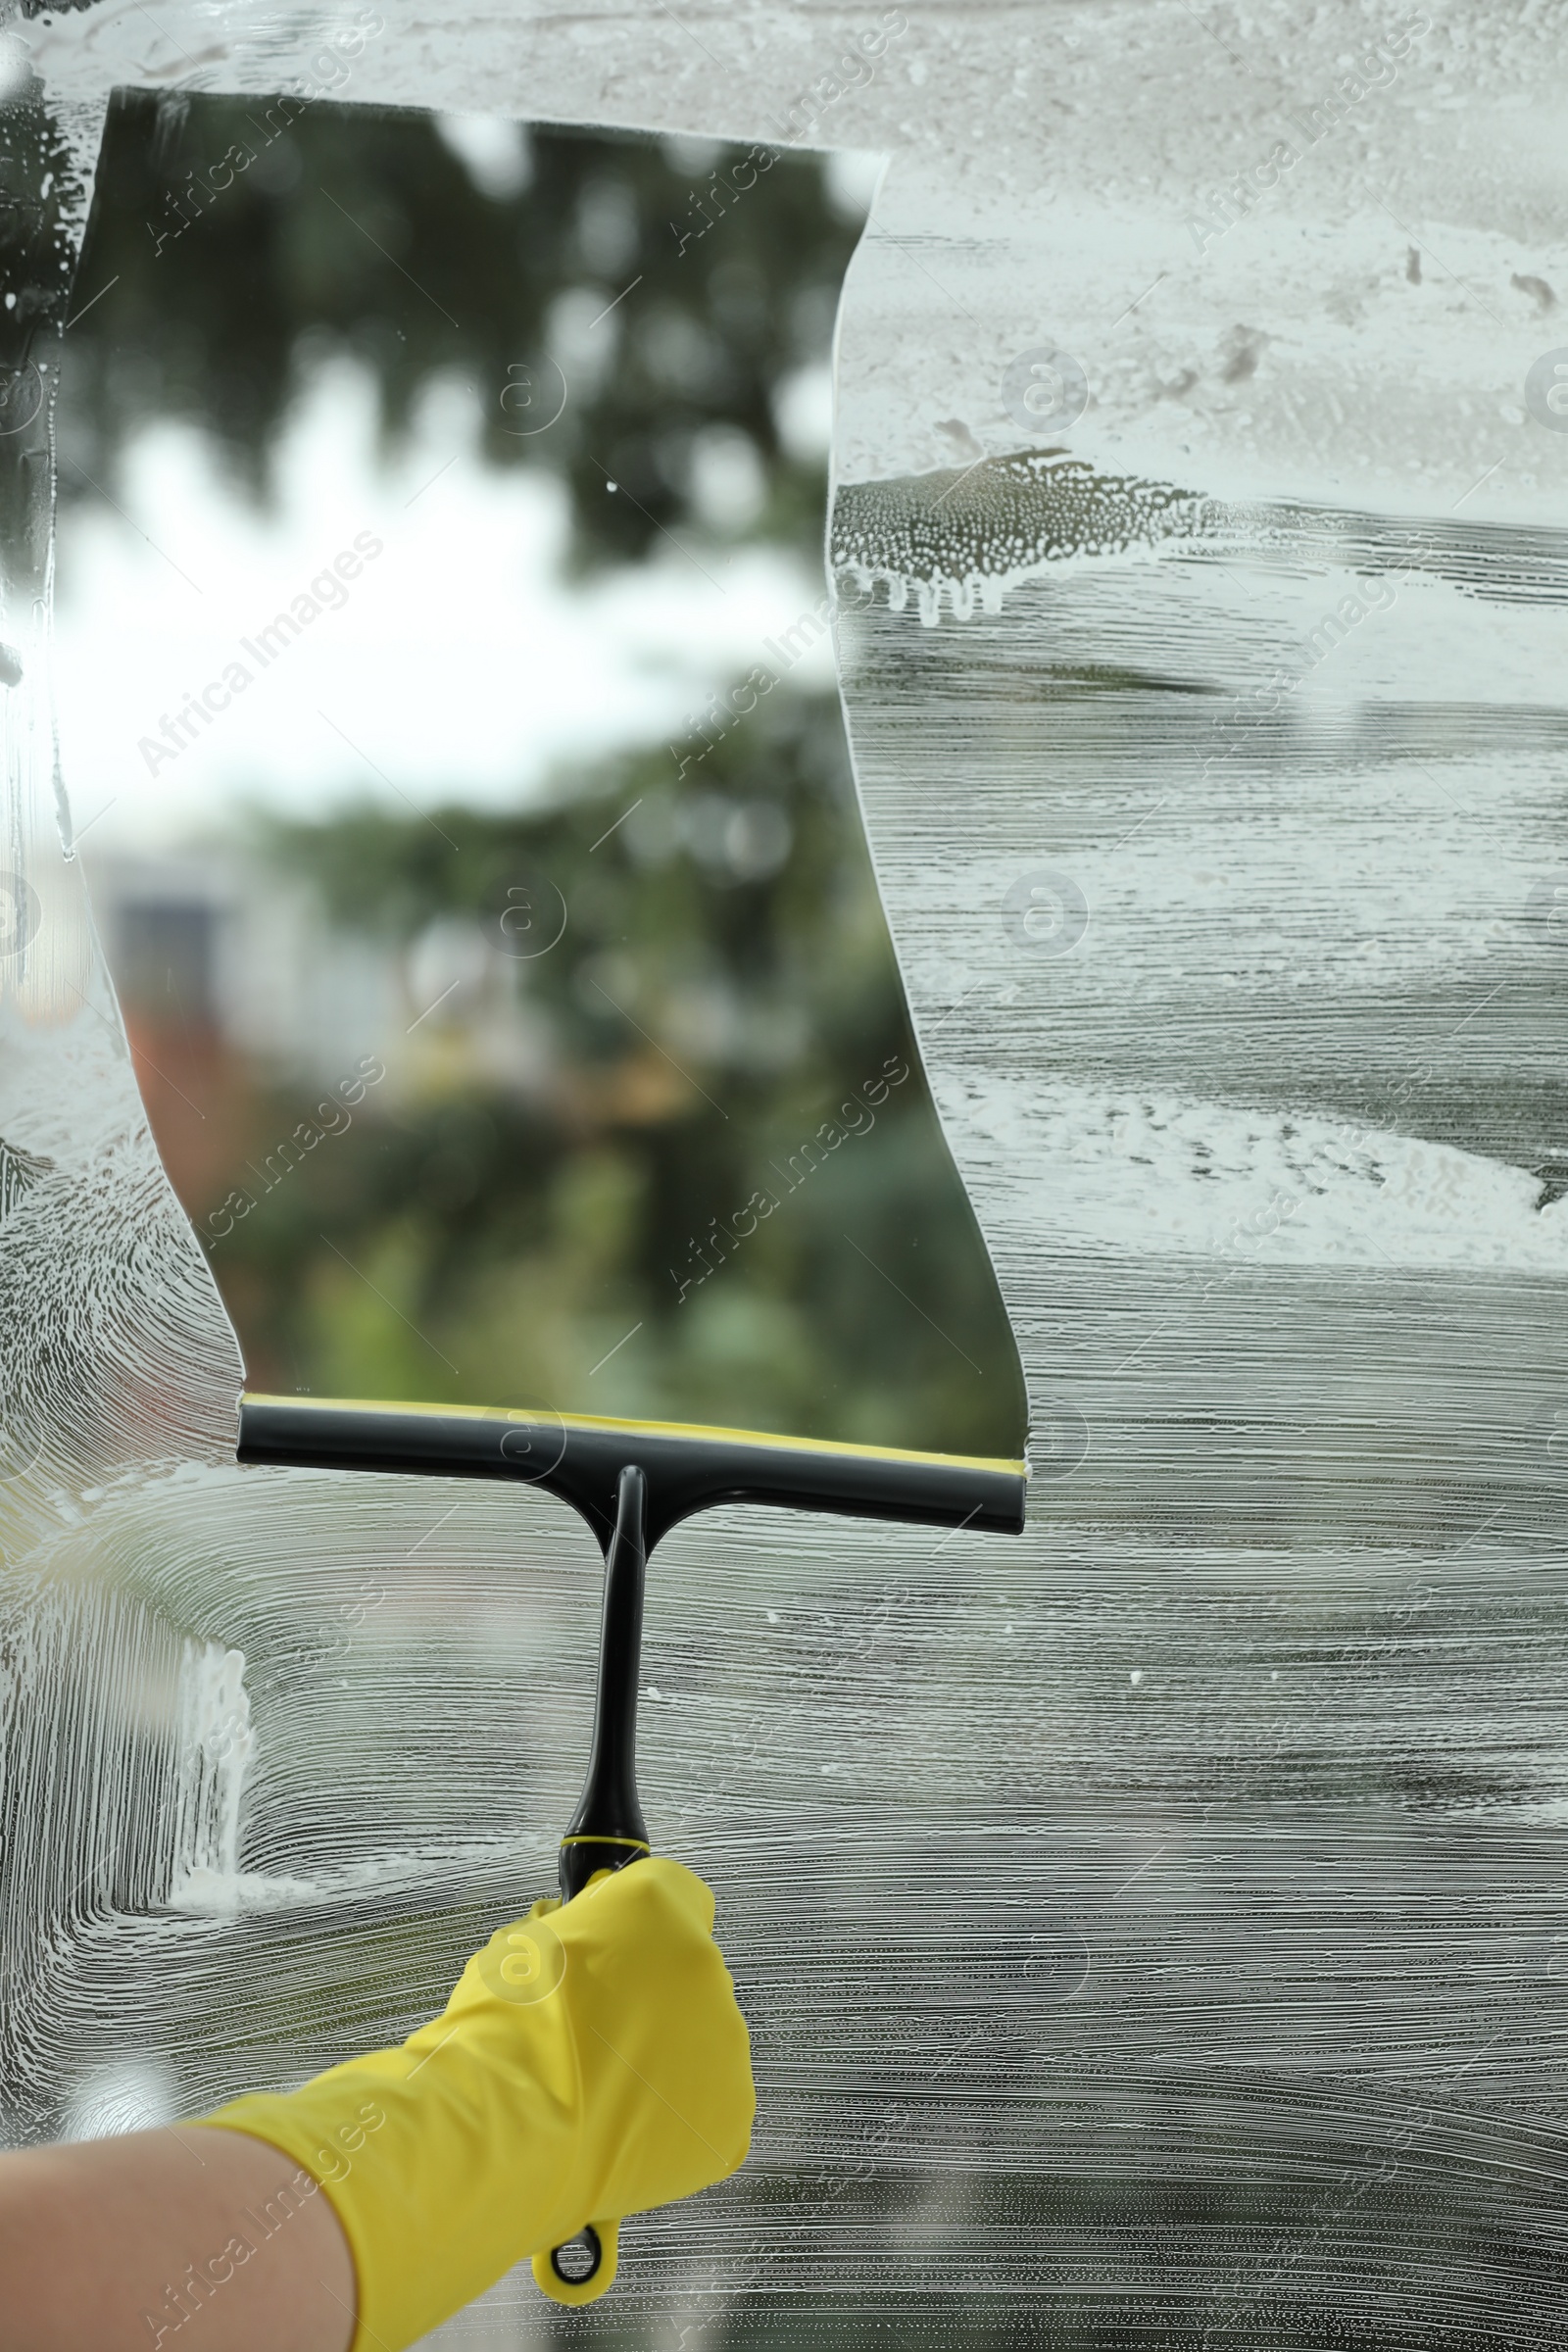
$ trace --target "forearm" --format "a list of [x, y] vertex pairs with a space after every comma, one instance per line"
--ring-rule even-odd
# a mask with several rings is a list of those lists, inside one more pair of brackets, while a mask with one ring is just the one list
[[355, 2279], [347, 2243], [327, 2198], [276, 2148], [233, 2131], [183, 2126], [101, 2141], [0, 2155], [0, 2337], [6, 2352], [346, 2352], [354, 2330]]
[[711, 1892], [680, 1865], [658, 1857], [596, 1880], [567, 1906], [542, 1902], [472, 1956], [442, 2014], [399, 2044], [342, 2062], [287, 2093], [251, 2093], [196, 2125], [0, 2157], [0, 2352], [400, 2352], [530, 2256], [539, 2260], [585, 2225], [609, 2226], [720, 2180], [744, 2160], [755, 2107], [748, 2034], [712, 1932]]

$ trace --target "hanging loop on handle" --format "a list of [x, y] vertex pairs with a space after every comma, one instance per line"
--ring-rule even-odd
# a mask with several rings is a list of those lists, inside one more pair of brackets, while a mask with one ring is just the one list
[[[598, 1872], [622, 1868], [648, 1855], [651, 1849], [636, 1788], [636, 1725], [646, 1555], [647, 1483], [643, 1470], [630, 1464], [620, 1470], [616, 1485], [616, 1521], [608, 1551], [596, 1706], [589, 1765], [583, 1793], [560, 1847], [559, 1878], [563, 1901], [571, 1901]], [[536, 2285], [555, 2302], [575, 2307], [595, 2300], [612, 2284], [617, 2266], [618, 2220], [596, 2221], [563, 2245], [535, 2254], [531, 2267]]]
[[618, 2249], [618, 2222], [611, 2220], [588, 2225], [575, 2237], [559, 2247], [538, 2253], [532, 2257], [531, 2270], [536, 2284], [550, 2299], [569, 2307], [591, 2303], [608, 2290], [616, 2276]]

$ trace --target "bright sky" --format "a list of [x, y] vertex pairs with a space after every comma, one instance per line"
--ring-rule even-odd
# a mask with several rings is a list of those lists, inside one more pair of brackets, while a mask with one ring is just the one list
[[[369, 381], [347, 364], [323, 373], [296, 414], [283, 447], [278, 505], [260, 513], [226, 484], [203, 439], [185, 428], [157, 427], [133, 445], [117, 510], [100, 500], [66, 511], [59, 538], [56, 641], [59, 720], [65, 775], [78, 837], [91, 828], [93, 850], [167, 848], [242, 801], [304, 812], [369, 796], [391, 810], [459, 797], [493, 808], [527, 798], [555, 765], [641, 743], [681, 742], [707, 692], [765, 658], [761, 647], [819, 600], [826, 584], [794, 560], [757, 549], [668, 545], [651, 564], [569, 589], [558, 577], [566, 536], [564, 497], [546, 473], [490, 469], [478, 459], [474, 397], [455, 381], [431, 394], [410, 446], [382, 462]], [[364, 532], [383, 543], [334, 610], [325, 611], [265, 667], [241, 649]], [[139, 745], [238, 659], [254, 680], [176, 756], [149, 763]], [[825, 635], [796, 674], [829, 683], [834, 672]]]

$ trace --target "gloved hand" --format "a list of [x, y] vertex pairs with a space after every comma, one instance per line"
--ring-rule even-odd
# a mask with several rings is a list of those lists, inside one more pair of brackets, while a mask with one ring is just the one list
[[402, 2045], [337, 2065], [290, 2094], [244, 2096], [202, 2120], [209, 2126], [247, 2132], [284, 2151], [320, 2184], [344, 2229], [358, 2273], [358, 2323], [351, 2352], [410, 2345], [481, 2292], [522, 2258], [570, 2239], [584, 2227], [674, 2200], [728, 2176], [746, 2156], [755, 2107], [748, 2033], [712, 1934], [713, 1898], [705, 1884], [677, 1863], [655, 1856], [596, 1881], [567, 1906], [545, 1900], [470, 1958], [444, 2013]]

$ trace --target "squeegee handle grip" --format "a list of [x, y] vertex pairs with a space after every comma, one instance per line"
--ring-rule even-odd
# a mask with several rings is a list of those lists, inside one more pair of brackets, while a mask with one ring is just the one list
[[608, 1549], [596, 1705], [589, 1765], [582, 1794], [561, 1844], [558, 1875], [563, 1900], [571, 1900], [598, 1871], [620, 1868], [650, 1852], [649, 1837], [636, 1788], [636, 1736], [646, 1555], [647, 1481], [643, 1469], [629, 1464], [619, 1472], [616, 1490], [616, 1519]]
[[[641, 1468], [626, 1465], [617, 1479], [615, 1522], [608, 1551], [596, 1708], [589, 1767], [581, 1799], [562, 1842], [558, 1871], [563, 1900], [571, 1901], [599, 1871], [621, 1869], [650, 1853], [649, 1838], [636, 1789], [636, 1726], [646, 1557], [647, 1481]], [[618, 2220], [607, 2219], [588, 2225], [575, 2240], [533, 2256], [531, 2273], [540, 2290], [559, 2304], [576, 2307], [598, 2299], [614, 2280], [617, 2263]]]

